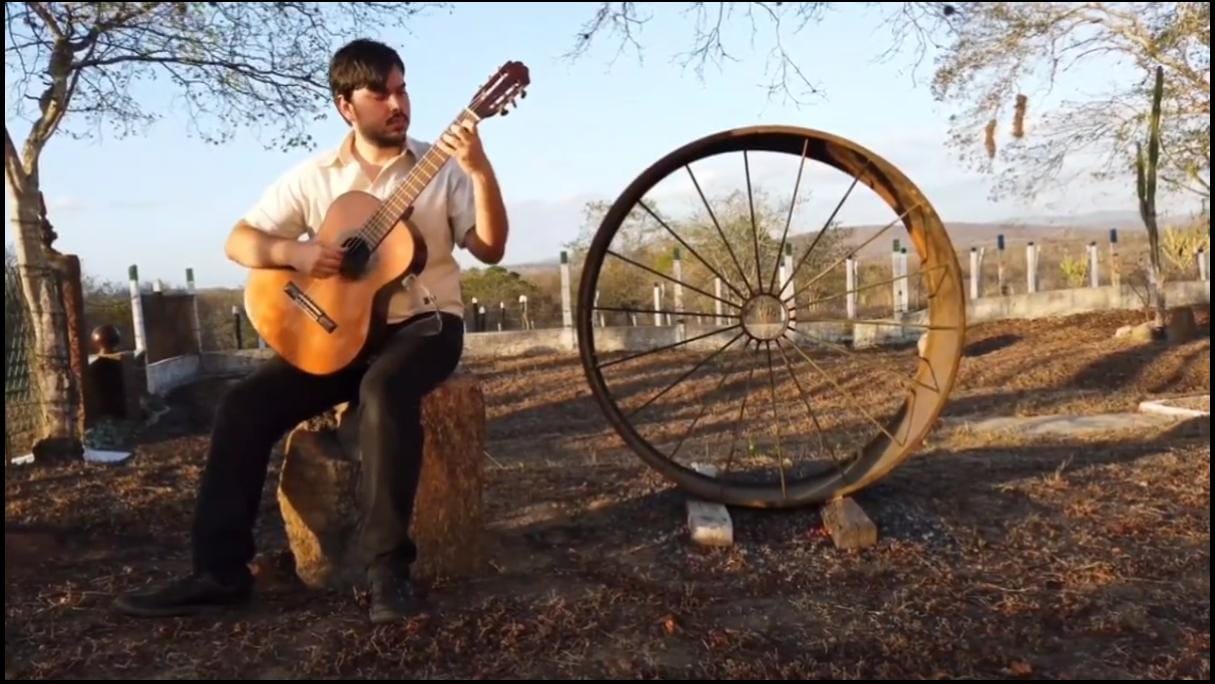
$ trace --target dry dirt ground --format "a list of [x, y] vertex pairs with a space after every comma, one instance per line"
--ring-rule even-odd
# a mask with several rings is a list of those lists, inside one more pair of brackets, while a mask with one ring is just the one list
[[[174, 398], [172, 411], [140, 437], [134, 458], [124, 465], [46, 464], [6, 469], [5, 678], [525, 677], [1204, 678], [1210, 678], [1210, 419], [1172, 423], [1155, 430], [1080, 441], [1056, 438], [1033, 441], [938, 428], [911, 460], [856, 498], [880, 528], [877, 546], [850, 552], [835, 550], [814, 508], [785, 511], [733, 510], [735, 545], [705, 550], [688, 542], [683, 496], [622, 447], [589, 395], [577, 357], [506, 358], [466, 365], [483, 380], [490, 417], [487, 504], [493, 524], [494, 571], [473, 579], [439, 581], [426, 588], [433, 612], [403, 625], [372, 627], [366, 621], [366, 596], [310, 592], [291, 582], [288, 573], [268, 571], [255, 607], [229, 616], [145, 621], [111, 613], [114, 595], [188, 568], [188, 526], [217, 383], [202, 384]], [[1104, 314], [975, 326], [969, 333], [957, 388], [944, 416], [952, 422], [980, 416], [1133, 411], [1143, 398], [1210, 392], [1209, 314], [1199, 313], [1200, 339], [1180, 346], [1113, 339], [1117, 327], [1141, 321], [1141, 313]], [[273, 490], [278, 459], [268, 478], [259, 537], [263, 552], [282, 563], [283, 534]]]

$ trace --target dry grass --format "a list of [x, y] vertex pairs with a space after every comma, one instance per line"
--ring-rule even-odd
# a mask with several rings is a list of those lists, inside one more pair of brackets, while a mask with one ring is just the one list
[[[483, 378], [491, 412], [489, 489], [495, 572], [467, 581], [441, 581], [427, 588], [434, 612], [407, 624], [372, 628], [366, 621], [365, 596], [310, 593], [291, 582], [281, 563], [282, 532], [269, 477], [259, 540], [268, 557], [258, 605], [233, 616], [145, 622], [118, 617], [108, 609], [115, 594], [188, 567], [188, 527], [216, 384], [178, 396], [172, 413], [141, 439], [135, 458], [125, 466], [43, 465], [6, 471], [6, 678], [392, 677], [697, 678], [1079, 677], [1210, 678], [1210, 420], [1179, 424], [1163, 431], [1080, 440], [1017, 441], [936, 434], [917, 456], [857, 499], [879, 526], [879, 544], [857, 553], [834, 550], [814, 509], [783, 512], [733, 510], [736, 544], [729, 549], [699, 550], [687, 542], [682, 497], [620, 446], [590, 398], [576, 358], [503, 359], [469, 366]], [[1143, 397], [1209, 391], [1209, 337], [1180, 347], [1129, 344], [1111, 336], [1128, 314], [986, 325], [973, 330], [950, 416], [1131, 410]]]

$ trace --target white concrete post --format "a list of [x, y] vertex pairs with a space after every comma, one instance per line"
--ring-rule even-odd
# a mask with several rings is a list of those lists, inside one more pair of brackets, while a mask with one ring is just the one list
[[192, 320], [193, 332], [196, 342], [196, 351], [201, 354], [203, 347], [201, 337], [201, 328], [196, 286], [193, 268], [186, 268], [186, 288], [191, 297], [192, 311]]
[[654, 326], [662, 326], [662, 315], [660, 311], [662, 308], [661, 304], [662, 300], [661, 288], [660, 284], [655, 283], [653, 287], [654, 315]]
[[674, 278], [677, 281], [674, 285], [674, 309], [677, 311], [683, 311], [683, 289], [681, 283], [683, 282], [682, 275], [682, 265], [679, 248], [675, 248], [673, 264]]
[[908, 256], [906, 247], [902, 247], [900, 254], [900, 274], [903, 278], [903, 298], [902, 309], [905, 313], [910, 311], [911, 293], [913, 283], [909, 277], [909, 267]]
[[1197, 253], [1197, 258], [1200, 281], [1204, 282], [1208, 282], [1209, 260], [1209, 253], [1205, 250], [1199, 249]]
[[570, 267], [568, 261], [568, 253], [563, 249], [560, 254], [561, 270], [561, 287], [563, 328], [571, 328], [573, 324], [572, 316]]
[[1005, 265], [1004, 267], [1005, 243], [1004, 236], [1001, 234], [997, 236], [997, 280], [998, 292], [1000, 296], [1006, 295], [1005, 284]]
[[532, 328], [528, 314], [528, 304], [527, 295], [521, 294], [518, 301], [520, 305], [522, 326], [524, 330], [529, 330]]
[[903, 282], [900, 278], [900, 262], [899, 239], [894, 241], [894, 247], [891, 257], [892, 289], [892, 307], [893, 313], [897, 316], [901, 311]]
[[720, 326], [723, 325], [722, 316], [722, 282], [719, 277], [715, 277], [715, 295], [717, 298], [715, 301], [715, 305], [716, 325]]
[[1088, 247], [1089, 255], [1090, 287], [1095, 288], [1100, 287], [1099, 263], [1099, 253], [1096, 242], [1091, 242]]
[[846, 304], [847, 318], [852, 319], [857, 318], [857, 312], [858, 294], [856, 290], [857, 285], [858, 265], [857, 261], [854, 256], [850, 256], [846, 261]]
[[[796, 290], [796, 283], [791, 280], [779, 295], [782, 300], [793, 295], [795, 298], [788, 302], [789, 311], [789, 321], [790, 327], [796, 328], [797, 312], [795, 296]], [[780, 282], [785, 282], [787, 277], [791, 278], [794, 266], [793, 264], [792, 243], [786, 243], [785, 248], [785, 252], [781, 267]]]
[[139, 287], [137, 265], [131, 265], [128, 270], [129, 280], [129, 296], [131, 305], [135, 340], [135, 354], [137, 355], [146, 351], [146, 329]]
[[[598, 313], [599, 327], [606, 327], [605, 316], [604, 312], [600, 311]], [[600, 290], [596, 289], [595, 298], [595, 306], [598, 307], [599, 303]]]
[[505, 305], [504, 301], [500, 301], [498, 325], [498, 330], [500, 331], [504, 330], [505, 312]]
[[1026, 252], [1027, 274], [1027, 292], [1032, 293], [1037, 292], [1037, 247], [1032, 241], [1027, 245]]
[[1120, 287], [1120, 272], [1118, 262], [1117, 229], [1110, 229], [1110, 274], [1111, 284], [1116, 287]]
[[977, 248], [972, 247], [970, 251], [970, 299], [974, 300], [979, 298], [980, 276], [980, 260]]

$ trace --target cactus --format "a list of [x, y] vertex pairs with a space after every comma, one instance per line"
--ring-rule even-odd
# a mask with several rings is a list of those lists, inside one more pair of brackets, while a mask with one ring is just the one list
[[1150, 118], [1148, 124], [1148, 143], [1146, 159], [1142, 142], [1137, 142], [1136, 170], [1137, 174], [1137, 189], [1140, 213], [1149, 237], [1149, 279], [1150, 297], [1155, 309], [1156, 326], [1165, 327], [1165, 308], [1156, 207], [1157, 170], [1160, 148], [1161, 104], [1163, 93], [1163, 69], [1158, 66], [1156, 70]]

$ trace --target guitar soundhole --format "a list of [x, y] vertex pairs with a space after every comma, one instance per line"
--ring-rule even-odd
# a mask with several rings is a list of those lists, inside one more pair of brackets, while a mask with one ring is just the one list
[[341, 268], [341, 275], [348, 279], [356, 279], [361, 277], [366, 271], [371, 255], [370, 247], [364, 239], [356, 236], [345, 239], [343, 243], [345, 251]]

